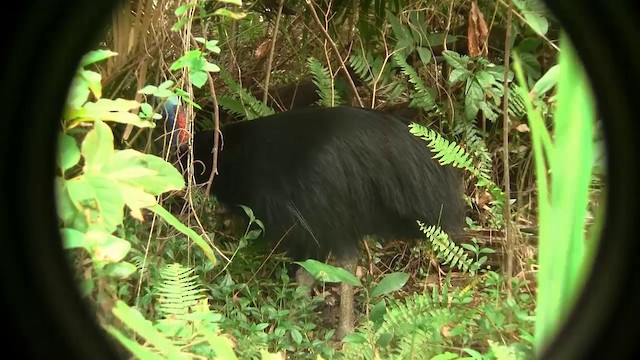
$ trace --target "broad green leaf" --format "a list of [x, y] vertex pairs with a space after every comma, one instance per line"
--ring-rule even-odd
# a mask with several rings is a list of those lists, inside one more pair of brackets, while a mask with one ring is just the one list
[[484, 101], [484, 93], [482, 89], [478, 83], [474, 81], [471, 84], [465, 97], [465, 116], [468, 121], [475, 118], [480, 108], [479, 103]]
[[198, 88], [201, 88], [207, 81], [207, 73], [203, 71], [193, 71], [193, 70], [189, 72], [189, 78], [192, 84]]
[[170, 80], [167, 80], [160, 84], [158, 87], [159, 90], [166, 90], [170, 88], [174, 85], [174, 81]]
[[292, 339], [293, 339], [295, 343], [299, 345], [302, 341], [302, 335], [298, 329], [294, 328], [293, 327], [290, 331]]
[[432, 53], [430, 49], [423, 47], [417, 47], [417, 49], [416, 49], [418, 53], [420, 58], [424, 65], [428, 65], [430, 62], [432, 58]]
[[[111, 232], [115, 231], [118, 225], [122, 224], [123, 218], [125, 201], [116, 182], [104, 175], [100, 174], [91, 175], [90, 173], [83, 176], [84, 184], [91, 194], [91, 198], [84, 201], [81, 205], [86, 208], [86, 214], [89, 218], [90, 224], [98, 224], [104, 228], [106, 232]], [[70, 185], [75, 182], [69, 181]], [[83, 183], [79, 180], [78, 183]]]
[[484, 359], [483, 354], [479, 352], [476, 350], [469, 348], [464, 348], [463, 351], [464, 351], [470, 355], [472, 359], [479, 360], [480, 360]]
[[556, 85], [559, 77], [560, 69], [560, 65], [554, 65], [536, 82], [532, 90], [532, 93], [539, 97], [542, 96]]
[[103, 171], [109, 175], [109, 177], [119, 182], [123, 182], [140, 188], [153, 195], [159, 195], [165, 192], [184, 188], [185, 184], [183, 177], [175, 167], [161, 158], [154, 155], [146, 154], [130, 149], [116, 152], [109, 163], [104, 167]]
[[390, 344], [392, 339], [393, 339], [393, 335], [391, 333], [387, 332], [384, 332], [377, 338], [376, 343], [379, 347], [386, 347]]
[[219, 72], [220, 70], [220, 68], [215, 64], [208, 62], [204, 65], [203, 69], [204, 71], [209, 72]]
[[211, 41], [207, 41], [205, 47], [211, 52], [218, 54], [221, 52], [221, 48], [218, 45], [218, 40], [209, 40]]
[[[285, 355], [281, 352], [273, 353], [269, 352], [268, 350], [260, 349], [260, 359], [263, 360], [280, 360], [285, 359]], [[318, 356], [315, 360], [322, 360], [322, 358]]]
[[176, 95], [174, 92], [168, 89], [160, 89], [153, 95], [159, 98], [164, 99], [172, 97]]
[[124, 183], [120, 183], [119, 187], [124, 199], [127, 206], [131, 211], [131, 216], [138, 220], [143, 221], [141, 209], [156, 205], [157, 203], [155, 196], [152, 195], [139, 188]]
[[75, 229], [69, 228], [62, 228], [61, 231], [61, 236], [63, 243], [63, 247], [66, 249], [83, 248], [87, 248], [85, 244], [85, 233], [82, 232]]
[[179, 350], [173, 343], [173, 342], [155, 329], [150, 321], [146, 320], [142, 314], [136, 309], [130, 307], [120, 300], [118, 300], [112, 311], [115, 316], [127, 326], [146, 340], [151, 345], [155, 347], [160, 353], [164, 355], [163, 359], [178, 359], [182, 358]]
[[112, 326], [107, 326], [107, 331], [132, 353], [136, 359], [155, 360], [166, 360], [166, 358], [158, 354], [150, 348], [145, 347], [121, 333], [118, 329]]
[[74, 138], [64, 133], [59, 134], [58, 147], [58, 163], [62, 171], [64, 172], [76, 165], [79, 161], [81, 157], [80, 151], [76, 142]]
[[140, 127], [155, 127], [155, 123], [142, 120], [135, 114], [129, 111], [137, 110], [141, 105], [137, 101], [120, 99], [113, 100], [109, 99], [99, 99], [98, 101], [86, 103], [83, 108], [76, 111], [70, 114], [75, 121], [87, 121], [96, 120], [111, 121], [120, 123], [129, 124]]
[[87, 101], [90, 94], [90, 90], [88, 84], [77, 75], [72, 81], [69, 92], [67, 98], [65, 111], [63, 115], [65, 122], [74, 118], [74, 112], [81, 108]]
[[170, 70], [174, 71], [186, 67], [190, 69], [201, 69], [202, 65], [203, 59], [201, 59], [202, 51], [198, 50], [191, 50], [182, 56], [178, 59], [171, 65]]
[[362, 334], [358, 333], [352, 333], [347, 335], [342, 339], [342, 343], [351, 344], [363, 344], [367, 342], [368, 341]]
[[257, 230], [253, 230], [249, 231], [245, 237], [245, 239], [250, 240], [248, 241], [254, 240], [258, 238], [262, 232], [260, 229], [255, 229]]
[[82, 143], [82, 154], [85, 160], [84, 169], [85, 173], [95, 172], [99, 172], [104, 165], [109, 161], [114, 152], [113, 145], [113, 135], [110, 127], [101, 121], [96, 121], [92, 130], [88, 132]]
[[153, 107], [150, 104], [146, 103], [142, 103], [140, 107], [140, 111], [139, 115], [142, 119], [143, 116], [145, 119], [149, 119], [150, 118], [154, 115], [153, 111]]
[[254, 222], [256, 219], [256, 218], [252, 209], [244, 205], [239, 205], [237, 206], [241, 207], [247, 216], [249, 218], [250, 222]]
[[485, 71], [480, 71], [475, 74], [475, 78], [476, 80], [483, 89], [487, 90], [491, 88], [494, 85], [495, 81], [494, 77], [489, 72]]
[[183, 224], [170, 213], [160, 205], [155, 205], [148, 208], [166, 221], [177, 230], [188, 236], [191, 239], [199, 246], [204, 253], [206, 257], [210, 260], [213, 265], [217, 264], [217, 260], [215, 257], [213, 250], [205, 240], [191, 229], [187, 227]]
[[537, 34], [546, 35], [549, 26], [548, 21], [545, 17], [529, 12], [524, 12], [523, 14], [526, 21]]
[[449, 79], [449, 83], [452, 85], [456, 84], [459, 82], [465, 81], [470, 74], [469, 70], [456, 68], [451, 71]]
[[222, 16], [234, 19], [235, 20], [239, 20], [244, 19], [247, 15], [246, 13], [242, 12], [234, 12], [229, 10], [225, 8], [220, 8], [214, 11], [214, 15]]
[[215, 359], [226, 359], [233, 360], [238, 359], [233, 349], [233, 343], [230, 339], [226, 337], [212, 332], [204, 329], [204, 336], [207, 341], [216, 355]]
[[467, 66], [469, 61], [468, 57], [464, 56], [462, 56], [459, 54], [453, 51], [449, 50], [445, 50], [442, 54], [449, 65], [450, 65], [455, 69], [467, 70]]
[[127, 255], [131, 248], [131, 243], [126, 240], [117, 237], [107, 232], [99, 230], [89, 230], [85, 235], [85, 243], [88, 248], [93, 259], [102, 262], [119, 262]]
[[92, 71], [87, 70], [83, 70], [78, 73], [84, 80], [87, 84], [88, 87], [93, 94], [96, 99], [100, 99], [102, 96], [102, 77], [99, 73]]
[[106, 275], [114, 278], [125, 279], [129, 277], [138, 270], [137, 269], [136, 266], [130, 263], [126, 262], [118, 262], [116, 263], [112, 263], [108, 264], [104, 267], [103, 272]]
[[371, 292], [370, 296], [373, 298], [395, 291], [403, 287], [409, 278], [408, 274], [400, 272], [394, 272], [396, 273], [391, 273], [385, 276], [379, 283]]
[[142, 88], [143, 89], [138, 90], [138, 94], [139, 93], [147, 95], [153, 95], [158, 89], [159, 88], [153, 85], [148, 85]]
[[530, 78], [534, 79], [538, 79], [541, 75], [541, 66], [537, 58], [537, 55], [532, 53], [527, 53], [523, 52], [519, 54], [522, 62], [523, 68], [526, 73]]
[[359, 279], [354, 275], [342, 268], [332, 266], [315, 260], [310, 259], [305, 261], [304, 262], [295, 262], [303, 267], [317, 280], [325, 282], [344, 282], [356, 286], [363, 286]]
[[118, 55], [118, 53], [109, 50], [105, 50], [99, 49], [101, 50], [90, 51], [84, 56], [82, 58], [80, 62], [79, 67], [84, 67], [91, 64], [102, 61], [110, 57]]
[[445, 352], [431, 357], [431, 360], [448, 360], [459, 359], [459, 357], [457, 354], [447, 351]]
[[[64, 225], [70, 225], [74, 223], [74, 220], [78, 214], [78, 210], [74, 205], [72, 200], [68, 192], [67, 185], [68, 181], [64, 180], [63, 178], [58, 176], [55, 180], [55, 184], [57, 212], [59, 217]], [[84, 230], [83, 228], [78, 230]]]
[[188, 23], [189, 19], [185, 18], [182, 18], [172, 26], [171, 31], [176, 32], [178, 31]]
[[382, 324], [385, 315], [387, 311], [385, 298], [381, 300], [375, 305], [374, 306], [371, 311], [370, 319], [373, 323], [377, 325]]
[[405, 44], [413, 44], [413, 38], [411, 33], [391, 11], [387, 10], [386, 15], [388, 21], [392, 28], [395, 37], [398, 43], [404, 41]]
[[240, 0], [218, 0], [218, 2], [231, 4], [233, 5], [242, 6], [242, 1]]
[[193, 6], [191, 3], [190, 3], [179, 6], [174, 12], [174, 14], [178, 17], [182, 16], [189, 8]]

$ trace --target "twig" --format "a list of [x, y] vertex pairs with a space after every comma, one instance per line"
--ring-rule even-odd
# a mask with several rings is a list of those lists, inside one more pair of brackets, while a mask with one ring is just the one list
[[[207, 184], [205, 191], [205, 195], [209, 196], [214, 177], [218, 172], [217, 166], [218, 162], [218, 158], [220, 135], [219, 112], [218, 104], [213, 79], [210, 73], [207, 72], [207, 77], [212, 99], [213, 104], [214, 116], [214, 136], [213, 157], [212, 169]], [[191, 41], [194, 46], [198, 47], [198, 44], [192, 34], [191, 36]]]
[[507, 250], [506, 268], [507, 284], [507, 288], [511, 294], [512, 288], [512, 284], [511, 280], [513, 273], [514, 245], [511, 233], [511, 217], [510, 194], [509, 154], [509, 143], [508, 138], [510, 126], [509, 125], [508, 105], [509, 99], [509, 83], [510, 55], [510, 50], [511, 24], [512, 20], [511, 1], [509, 1], [505, 40], [505, 55], [503, 87], [504, 87], [503, 109], [503, 175], [505, 190], [505, 196], [506, 200], [505, 205], [505, 242]]
[[267, 63], [267, 67], [266, 71], [263, 98], [263, 104], [267, 105], [269, 85], [272, 66], [279, 29], [279, 24], [281, 17], [284, 1], [280, 0], [279, 2], [278, 11], [275, 22], [274, 27], [271, 46]]
[[358, 93], [355, 85], [342, 58], [335, 42], [331, 39], [331, 35], [327, 31], [320, 20], [315, 9], [314, 5], [311, 0], [305, 0], [306, 4], [310, 11], [314, 21], [323, 34], [323, 35], [330, 45], [333, 51], [336, 55], [340, 64], [342, 72], [345, 76], [358, 103], [359, 107], [364, 107], [361, 99]]

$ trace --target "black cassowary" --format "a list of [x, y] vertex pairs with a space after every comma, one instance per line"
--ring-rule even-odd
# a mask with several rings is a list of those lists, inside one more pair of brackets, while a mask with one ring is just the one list
[[[425, 142], [409, 133], [407, 126], [396, 118], [371, 110], [347, 107], [298, 109], [258, 119], [223, 126], [218, 161], [218, 171], [210, 191], [223, 206], [233, 210], [239, 204], [249, 206], [265, 225], [265, 238], [277, 243], [296, 261], [315, 259], [323, 261], [330, 255], [349, 271], [355, 271], [360, 239], [373, 234], [383, 239], [418, 239], [423, 237], [415, 220], [419, 220], [431, 225], [440, 225], [446, 232], [455, 233], [462, 229], [464, 216], [461, 181], [456, 170], [448, 166], [442, 166], [434, 159]], [[203, 131], [193, 135], [194, 173], [196, 184], [209, 181], [213, 159], [212, 151], [214, 142], [213, 131]], [[339, 338], [354, 329], [353, 288], [343, 283], [341, 290]], [[182, 144], [179, 151], [184, 166], [186, 160], [186, 146]], [[299, 268], [296, 278], [299, 283], [305, 278]], [[180, 142], [186, 140], [187, 136], [176, 136]]]

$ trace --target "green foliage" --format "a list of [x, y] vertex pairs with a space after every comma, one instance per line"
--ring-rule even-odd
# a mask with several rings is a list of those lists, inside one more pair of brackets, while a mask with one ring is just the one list
[[[319, 305], [325, 302], [321, 297], [309, 297], [307, 288], [303, 287], [297, 288], [291, 281], [284, 267], [273, 264], [262, 264], [263, 258], [250, 258], [246, 252], [230, 264], [227, 273], [216, 278], [208, 287], [211, 292], [211, 306], [223, 316], [221, 328], [237, 342], [236, 350], [238, 357], [244, 359], [259, 359], [261, 350], [266, 348], [276, 351], [287, 351], [289, 359], [302, 359], [315, 358], [316, 354], [328, 359], [335, 357], [335, 351], [330, 344], [335, 331], [324, 329], [322, 316], [319, 312]], [[267, 267], [257, 274], [242, 269], [257, 269], [263, 266]], [[251, 277], [243, 281], [244, 274]], [[232, 273], [238, 276], [232, 277]]]
[[414, 92], [410, 94], [411, 99], [410, 106], [417, 107], [427, 111], [433, 111], [437, 106], [431, 90], [424, 83], [415, 69], [407, 63], [406, 58], [399, 53], [394, 53], [393, 58], [394, 62], [399, 66], [401, 70], [408, 78], [410, 83], [412, 83], [414, 87]]
[[472, 165], [472, 160], [466, 152], [457, 144], [446, 139], [433, 130], [416, 123], [412, 123], [409, 127], [410, 132], [414, 135], [419, 137], [427, 142], [427, 146], [434, 152], [433, 158], [438, 160], [443, 165], [451, 165], [463, 169], [465, 169], [473, 173], [476, 172]]
[[326, 264], [315, 260], [310, 259], [302, 262], [296, 262], [304, 268], [317, 280], [325, 282], [344, 282], [356, 286], [362, 286], [362, 284], [358, 278], [344, 269]]
[[[510, 357], [501, 357], [503, 353], [512, 353], [518, 359], [531, 354], [533, 321], [532, 310], [535, 305], [532, 296], [527, 292], [521, 291], [526, 289], [527, 282], [514, 281], [514, 298], [507, 298], [503, 292], [504, 278], [493, 272], [488, 272], [484, 277], [483, 287], [476, 291], [468, 286], [462, 289], [451, 286], [449, 277], [440, 289], [435, 285], [431, 291], [390, 301], [388, 305], [383, 301], [373, 306], [369, 323], [357, 328], [355, 333], [348, 335], [343, 341], [345, 345], [342, 352], [344, 359], [501, 359]], [[499, 343], [494, 340], [501, 339]]]
[[390, 99], [396, 99], [400, 97], [406, 89], [406, 85], [395, 78], [397, 71], [394, 65], [389, 62], [387, 58], [373, 55], [369, 52], [363, 51], [352, 53], [349, 59], [350, 65], [358, 77], [362, 79], [369, 86], [375, 89], [377, 97], [386, 97]]
[[442, 264], [457, 268], [464, 272], [470, 272], [473, 276], [478, 267], [473, 265], [473, 260], [469, 258], [469, 254], [465, 253], [464, 249], [456, 244], [439, 228], [435, 226], [426, 227], [424, 223], [418, 221], [421, 230], [432, 245], [432, 248], [438, 258], [443, 260]]
[[[501, 112], [500, 105], [504, 91], [502, 82], [504, 77], [504, 67], [494, 65], [484, 58], [478, 58], [472, 59], [467, 56], [462, 56], [453, 51], [448, 50], [443, 52], [446, 61], [453, 69], [448, 80], [452, 86], [460, 83], [464, 85], [465, 107], [465, 115], [467, 120], [473, 120], [480, 110], [487, 119], [495, 122]], [[509, 81], [513, 79], [513, 74], [509, 72]]]
[[220, 68], [216, 65], [207, 61], [204, 55], [206, 55], [200, 50], [190, 50], [172, 64], [170, 70], [174, 71], [183, 68], [188, 72], [190, 82], [198, 88], [202, 87], [207, 81], [208, 73], [215, 72], [219, 72]]
[[335, 86], [334, 79], [327, 67], [318, 60], [312, 57], [307, 60], [307, 66], [313, 77], [313, 82], [317, 88], [317, 92], [320, 98], [318, 105], [325, 107], [332, 107], [344, 104], [345, 102]]
[[201, 294], [203, 290], [194, 282], [199, 276], [193, 275], [194, 269], [186, 268], [179, 264], [175, 263], [166, 266], [161, 273], [162, 283], [158, 285], [159, 306], [158, 309], [163, 316], [173, 315], [178, 316], [187, 314], [190, 308], [195, 307], [205, 296]]
[[[163, 297], [169, 294], [174, 301], [167, 303], [162, 307], [166, 316], [154, 324], [150, 321], [146, 320], [138, 310], [129, 307], [123, 301], [118, 301], [112, 311], [119, 320], [132, 330], [135, 335], [143, 338], [146, 342], [142, 345], [113, 326], [107, 326], [108, 331], [139, 359], [172, 359], [202, 357], [228, 359], [236, 359], [231, 340], [220, 333], [219, 326], [221, 316], [210, 311], [206, 299], [200, 296], [176, 297], [174, 280], [184, 281], [183, 275], [193, 270], [185, 269], [178, 265], [173, 265], [166, 269], [167, 282], [161, 291]], [[193, 279], [189, 279], [187, 288], [189, 293], [193, 294], [199, 290]]]
[[[61, 231], [66, 249], [84, 248], [91, 257], [96, 270], [102, 275], [125, 278], [131, 275], [136, 269], [134, 265], [123, 260], [131, 248], [130, 242], [112, 234], [123, 224], [125, 206], [129, 209], [132, 216], [139, 220], [143, 220], [142, 209], [148, 209], [155, 212], [194, 239], [214, 264], [216, 260], [211, 248], [196, 234], [181, 223], [158, 205], [155, 196], [184, 187], [184, 179], [172, 165], [157, 157], [132, 150], [115, 150], [112, 129], [103, 121], [108, 121], [144, 127], [154, 127], [153, 123], [142, 119], [129, 111], [140, 107], [138, 102], [121, 99], [111, 100], [101, 98], [101, 76], [97, 73], [81, 68], [72, 84], [62, 121], [64, 131], [60, 136], [60, 145], [58, 167], [59, 174], [56, 178], [58, 211], [61, 223]], [[86, 66], [116, 54], [108, 51], [90, 52], [81, 63]], [[88, 101], [89, 94], [93, 95], [96, 101]], [[76, 141], [76, 136], [81, 138], [80, 147]]]
[[230, 76], [225, 72], [221, 72], [220, 77], [231, 92], [230, 94], [218, 96], [218, 105], [227, 111], [244, 119], [250, 120], [274, 114], [276, 112], [270, 107], [254, 97], [252, 93], [245, 89]]
[[539, 252], [540, 264], [538, 302], [539, 306], [536, 323], [536, 350], [540, 351], [564, 318], [567, 309], [574, 301], [587, 273], [597, 241], [586, 241], [584, 232], [593, 166], [593, 125], [595, 121], [594, 103], [587, 78], [567, 37], [562, 36], [563, 51], [560, 56], [560, 67], [558, 83], [558, 107], [554, 119], [554, 132], [552, 136], [547, 129], [540, 113], [526, 95], [529, 93], [518, 54], [514, 56], [514, 65], [523, 97], [527, 99], [526, 104], [531, 127], [537, 177], [540, 226]]
[[[441, 164], [454, 166], [468, 171], [477, 179], [476, 186], [481, 187], [485, 187], [493, 197], [492, 203], [494, 206], [491, 210], [493, 216], [493, 220], [497, 225], [502, 224], [502, 218], [504, 211], [504, 205], [506, 201], [506, 195], [499, 186], [492, 181], [491, 176], [491, 162], [490, 155], [484, 146], [484, 142], [477, 138], [473, 140], [478, 146], [474, 147], [477, 155], [475, 160], [463, 149], [457, 144], [445, 139], [439, 134], [433, 130], [412, 122], [410, 126], [410, 132], [428, 142], [428, 146], [435, 152], [434, 158], [438, 159]], [[469, 135], [476, 136], [477, 133], [469, 132]], [[478, 164], [474, 166], [474, 162]]]

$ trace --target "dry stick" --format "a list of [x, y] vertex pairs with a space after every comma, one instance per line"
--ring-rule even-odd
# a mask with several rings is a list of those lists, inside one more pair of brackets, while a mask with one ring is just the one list
[[[214, 83], [211, 74], [207, 71], [207, 77], [212, 99], [214, 111], [214, 138], [213, 157], [212, 170], [206, 186], [205, 193], [206, 196], [209, 196], [214, 177], [218, 172], [217, 166], [218, 162], [218, 153], [220, 136], [219, 113], [217, 98]], [[194, 46], [198, 47], [198, 44], [192, 34], [191, 36], [191, 41]]]
[[205, 195], [209, 196], [214, 177], [218, 172], [217, 166], [218, 162], [218, 153], [220, 136], [219, 113], [217, 98], [213, 81], [211, 74], [207, 72], [208, 81], [211, 93], [212, 100], [214, 109], [214, 129], [215, 127], [214, 136], [213, 159], [212, 170], [206, 186]]
[[308, 7], [311, 13], [315, 23], [321, 31], [333, 50], [340, 63], [341, 69], [345, 76], [348, 81], [351, 90], [356, 98], [360, 107], [364, 107], [361, 99], [358, 93], [355, 85], [342, 58], [335, 42], [332, 40], [330, 35], [324, 27], [317, 14], [314, 6], [311, 0], [306, 0], [307, 7]]
[[271, 72], [274, 56], [276, 43], [279, 30], [279, 24], [281, 17], [284, 1], [280, 0], [275, 24], [273, 33], [271, 46], [267, 63], [267, 67], [266, 72], [264, 89], [263, 98], [262, 102], [266, 105], [268, 100], [269, 92], [268, 93]]
[[508, 2], [508, 13], [505, 40], [505, 57], [503, 85], [504, 89], [503, 112], [503, 164], [505, 191], [505, 196], [506, 200], [505, 205], [505, 242], [507, 249], [507, 265], [506, 270], [507, 274], [507, 287], [510, 295], [512, 292], [512, 287], [511, 280], [513, 273], [514, 249], [514, 245], [511, 233], [511, 217], [510, 194], [509, 153], [508, 141], [509, 129], [509, 117], [508, 113], [509, 91], [509, 86], [508, 79], [510, 64], [510, 52], [511, 22], [512, 20], [511, 1]]

